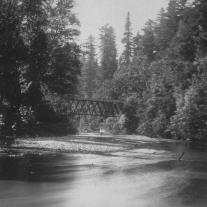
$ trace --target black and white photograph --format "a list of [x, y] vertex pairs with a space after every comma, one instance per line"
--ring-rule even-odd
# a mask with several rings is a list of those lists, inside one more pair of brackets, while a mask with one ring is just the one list
[[0, 0], [0, 207], [207, 207], [207, 0]]

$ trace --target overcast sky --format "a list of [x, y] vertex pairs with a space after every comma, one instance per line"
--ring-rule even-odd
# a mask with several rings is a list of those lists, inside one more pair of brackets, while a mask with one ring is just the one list
[[84, 43], [88, 36], [91, 34], [96, 38], [98, 43], [99, 29], [100, 27], [106, 24], [110, 24], [115, 29], [117, 44], [119, 51], [122, 46], [120, 42], [123, 36], [126, 16], [128, 11], [131, 13], [131, 19], [133, 31], [136, 34], [138, 30], [142, 29], [146, 21], [150, 18], [155, 19], [158, 13], [163, 6], [165, 8], [168, 3], [168, 0], [76, 0], [75, 12], [77, 16], [80, 21], [81, 25], [80, 32], [81, 30], [80, 41]]

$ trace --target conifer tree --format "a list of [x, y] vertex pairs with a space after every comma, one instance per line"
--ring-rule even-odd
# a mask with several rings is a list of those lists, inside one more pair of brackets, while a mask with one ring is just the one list
[[143, 28], [144, 34], [142, 37], [143, 52], [147, 57], [149, 62], [153, 61], [155, 59], [155, 55], [157, 51], [156, 45], [155, 42], [154, 25], [154, 22], [152, 20], [148, 20], [148, 21], [145, 25], [144, 30]]
[[87, 98], [92, 98], [93, 95], [95, 91], [96, 87], [96, 82], [98, 67], [98, 63], [97, 63], [95, 47], [94, 38], [91, 34], [88, 39], [86, 51], [87, 52], [86, 59], [84, 65], [84, 91]]
[[[177, 32], [178, 31], [179, 23], [182, 18], [184, 14], [183, 11], [184, 13], [185, 6], [187, 1], [185, 0], [170, 0], [168, 6], [166, 10], [162, 9], [161, 10], [158, 17], [158, 23], [155, 28], [156, 38], [156, 43], [157, 47], [159, 50], [159, 52], [164, 51], [162, 52], [166, 51], [166, 49], [170, 47], [170, 44]], [[165, 53], [161, 54], [162, 55]]]
[[131, 61], [132, 55], [133, 45], [132, 47], [133, 43], [132, 36], [133, 36], [131, 26], [130, 14], [128, 11], [126, 19], [125, 28], [124, 36], [122, 40], [122, 42], [124, 45], [124, 50], [122, 54], [121, 61], [123, 63], [127, 65], [129, 65]]
[[104, 25], [100, 30], [101, 31], [100, 38], [100, 47], [101, 59], [101, 63], [100, 74], [102, 81], [107, 80], [111, 80], [115, 71], [116, 71], [117, 67], [117, 51], [116, 46], [114, 29], [110, 26], [108, 25]]
[[206, 13], [207, 7], [207, 1], [203, 0], [196, 0], [194, 3], [197, 12], [198, 18], [196, 23], [198, 26], [198, 55], [199, 57], [203, 57], [207, 55], [207, 11]]

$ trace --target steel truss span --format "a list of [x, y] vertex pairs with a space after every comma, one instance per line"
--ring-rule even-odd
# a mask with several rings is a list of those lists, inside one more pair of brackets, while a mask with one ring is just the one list
[[65, 113], [73, 115], [83, 115], [98, 116], [111, 117], [115, 117], [119, 115], [122, 111], [123, 107], [123, 103], [119, 101], [113, 100], [108, 101], [106, 100], [99, 100], [81, 99], [72, 99], [67, 102], [69, 103], [57, 107], [57, 109], [59, 112], [60, 113]]

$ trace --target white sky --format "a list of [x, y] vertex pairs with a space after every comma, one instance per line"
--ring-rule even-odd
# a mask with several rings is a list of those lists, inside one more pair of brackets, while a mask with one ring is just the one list
[[162, 7], [166, 8], [167, 4], [168, 4], [169, 0], [75, 0], [75, 8], [74, 10], [79, 20], [81, 25], [80, 29], [81, 33], [80, 38], [80, 43], [85, 42], [89, 35], [92, 34], [96, 39], [98, 44], [99, 34], [99, 28], [107, 23], [111, 25], [115, 30], [117, 45], [119, 52], [122, 48], [121, 40], [123, 36], [124, 30], [125, 21], [128, 10], [131, 15], [132, 28], [134, 33], [135, 34], [142, 29], [145, 23], [149, 18], [155, 19], [158, 13]]

